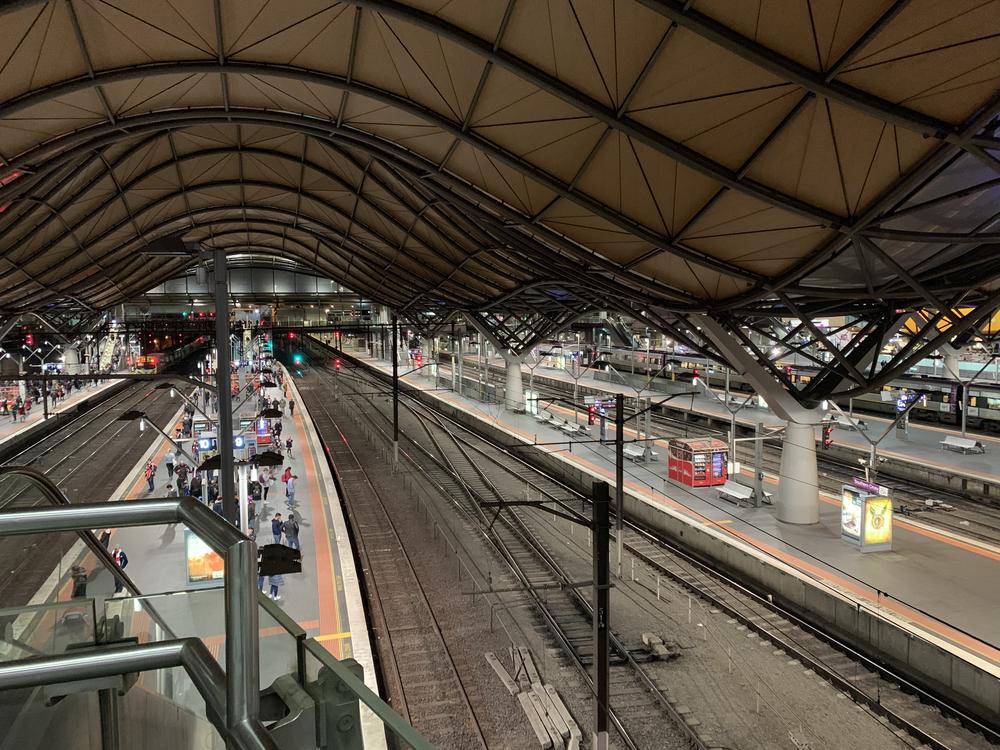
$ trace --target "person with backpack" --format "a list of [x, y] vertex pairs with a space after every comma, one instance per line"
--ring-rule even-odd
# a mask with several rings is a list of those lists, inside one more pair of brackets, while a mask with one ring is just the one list
[[286, 503], [290, 509], [295, 507], [295, 480], [298, 478], [297, 475], [291, 474], [289, 468], [288, 472], [289, 476], [285, 483], [286, 489]]
[[285, 442], [286, 453], [287, 457], [291, 458], [292, 456], [293, 444], [293, 440], [290, 436]]
[[148, 486], [148, 492], [153, 492], [155, 488], [155, 475], [157, 466], [152, 460], [148, 460], [144, 470], [144, 476]]
[[300, 551], [299, 536], [299, 526], [294, 512], [288, 514], [288, 519], [282, 524], [282, 530], [286, 539], [286, 546]]
[[271, 525], [273, 540], [273, 544], [280, 544], [284, 525], [281, 517], [281, 513], [276, 513], [272, 519]]

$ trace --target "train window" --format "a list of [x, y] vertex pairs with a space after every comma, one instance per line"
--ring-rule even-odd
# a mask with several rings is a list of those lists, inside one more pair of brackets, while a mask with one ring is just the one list
[[801, 375], [799, 377], [800, 382], [804, 384], [810, 382], [811, 378], [811, 376]]
[[942, 403], [950, 403], [950, 394], [943, 394], [942, 393], [941, 398]]
[[972, 407], [976, 407], [977, 405], [977, 397], [975, 396], [970, 396], [968, 400], [968, 406]]

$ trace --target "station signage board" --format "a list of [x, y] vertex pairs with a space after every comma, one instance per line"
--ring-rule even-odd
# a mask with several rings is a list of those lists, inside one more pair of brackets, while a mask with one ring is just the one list
[[852, 477], [852, 484], [856, 487], [874, 495], [886, 496], [890, 495], [889, 488], [869, 481], [860, 477]]

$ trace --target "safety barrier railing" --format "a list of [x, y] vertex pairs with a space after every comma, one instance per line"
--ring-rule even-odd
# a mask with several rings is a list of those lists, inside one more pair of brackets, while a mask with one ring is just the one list
[[[88, 597], [0, 612], [0, 619], [9, 622], [26, 615], [35, 625], [31, 644], [6, 638], [0, 653], [0, 690], [34, 689], [23, 697], [17, 727], [25, 737], [36, 727], [51, 727], [53, 711], [65, 706], [66, 723], [81, 711], [101, 710], [101, 748], [120, 748], [119, 719], [119, 706], [147, 706], [168, 700], [175, 720], [213, 727], [218, 734], [201, 740], [203, 746], [247, 749], [316, 747], [431, 748], [398, 714], [365, 685], [356, 662], [338, 660], [257, 589], [257, 546], [207, 507], [190, 498], [21, 508], [0, 512], [0, 536], [89, 531], [93, 529], [183, 523], [224, 559], [224, 587], [142, 595], [129, 585], [131, 596], [108, 598], [100, 608]], [[80, 698], [82, 680], [99, 699], [99, 706]], [[68, 748], [92, 748], [79, 732]], [[67, 619], [69, 613], [75, 624], [70, 633], [54, 625]], [[262, 666], [260, 638], [267, 640], [268, 654]], [[46, 491], [61, 493], [52, 484]], [[140, 690], [127, 689], [137, 682]]]

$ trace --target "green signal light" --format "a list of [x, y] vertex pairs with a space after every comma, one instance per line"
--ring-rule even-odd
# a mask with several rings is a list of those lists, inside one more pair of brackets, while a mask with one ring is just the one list
[[301, 354], [296, 354], [293, 356], [293, 360], [294, 364], [298, 365], [302, 364], [303, 360], [303, 358]]

